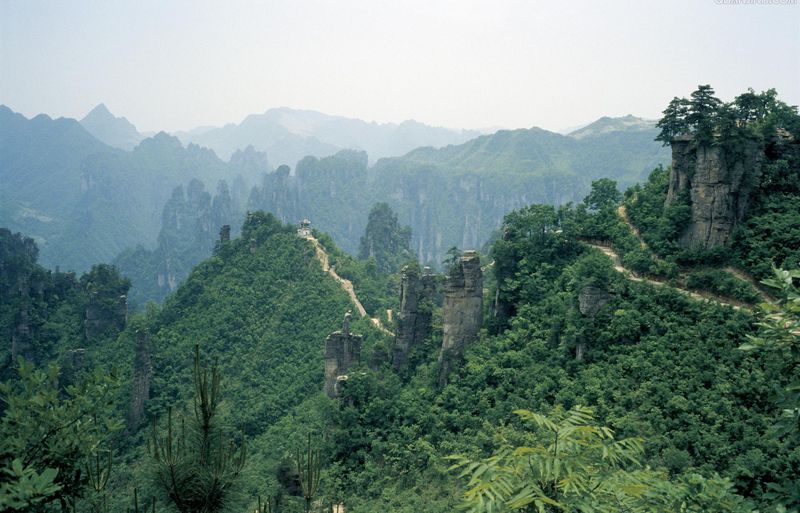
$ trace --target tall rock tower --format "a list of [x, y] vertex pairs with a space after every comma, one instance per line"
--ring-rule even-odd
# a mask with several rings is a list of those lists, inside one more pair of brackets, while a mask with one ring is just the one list
[[147, 402], [150, 398], [150, 381], [152, 373], [152, 369], [150, 357], [150, 352], [149, 335], [144, 327], [141, 327], [135, 331], [136, 343], [133, 370], [133, 381], [128, 416], [128, 430], [132, 432], [136, 430], [144, 415], [144, 410]]
[[454, 363], [462, 356], [465, 349], [472, 343], [477, 340], [483, 319], [483, 277], [478, 254], [474, 251], [466, 251], [453, 268], [447, 278], [444, 285], [443, 330], [443, 339], [440, 357], [440, 369], [439, 384], [442, 388], [447, 382], [447, 378]]
[[691, 220], [678, 240], [682, 247], [709, 249], [726, 244], [737, 224], [744, 218], [752, 185], [760, 172], [762, 161], [764, 157], [763, 150], [753, 141], [743, 143], [734, 151], [719, 145], [696, 145], [691, 136], [682, 136], [672, 141], [672, 168], [666, 206], [674, 204], [687, 194], [691, 202]]
[[349, 321], [352, 313], [348, 312], [344, 316], [343, 329], [332, 333], [327, 337], [325, 347], [325, 391], [329, 397], [337, 397], [339, 393], [339, 385], [346, 377], [348, 370], [358, 364], [360, 359], [362, 336], [351, 334], [349, 330]]
[[397, 317], [397, 329], [392, 358], [392, 366], [398, 371], [404, 367], [412, 350], [430, 336], [432, 324], [432, 314], [431, 303], [435, 290], [434, 277], [428, 267], [424, 268], [421, 277], [416, 268], [407, 266], [401, 270], [400, 307]]

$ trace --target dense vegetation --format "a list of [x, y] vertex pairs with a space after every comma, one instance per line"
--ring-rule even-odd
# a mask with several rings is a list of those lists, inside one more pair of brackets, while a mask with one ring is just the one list
[[[66, 351], [83, 347], [93, 347], [117, 336], [119, 317], [116, 306], [120, 297], [127, 293], [131, 283], [122, 277], [114, 267], [103, 264], [97, 265], [79, 277], [72, 273], [52, 272], [37, 265], [38, 249], [33, 239], [0, 228], [0, 337], [7, 342], [0, 349], [3, 377], [8, 379], [16, 356], [22, 356], [40, 364], [60, 359]], [[87, 311], [92, 311], [97, 321], [91, 330], [87, 330]], [[124, 305], [120, 316], [125, 319]]]
[[[435, 390], [434, 353], [407, 386], [386, 375], [366, 378], [361, 386], [350, 388], [352, 406], [343, 407], [339, 421], [344, 433], [336, 446], [350, 492], [364, 499], [363, 512], [380, 503], [383, 508], [412, 511], [427, 502], [426, 511], [447, 511], [456, 499], [445, 491], [449, 477], [438, 459], [454, 451], [477, 455], [495, 447], [493, 440], [504, 431], [493, 428], [512, 421], [511, 411], [521, 407], [536, 411], [549, 411], [555, 403], [567, 408], [577, 404], [593, 405], [600, 420], [623, 436], [644, 436], [644, 462], [678, 477], [690, 472], [712, 476], [715, 471], [733, 480], [741, 494], [762, 497], [770, 484], [792, 479], [797, 463], [787, 447], [767, 435], [779, 409], [769, 399], [775, 380], [766, 362], [748, 358], [736, 349], [754, 329], [752, 316], [726, 308], [705, 305], [668, 290], [628, 281], [611, 269], [609, 261], [575, 241], [577, 228], [568, 212], [537, 206], [509, 215], [505, 240], [495, 245], [495, 269], [505, 273], [501, 306], [514, 314], [506, 328], [499, 326], [471, 349], [458, 377], [441, 392]], [[603, 286], [613, 297], [594, 320], [579, 314], [576, 296], [586, 285]], [[576, 346], [585, 344], [583, 362], [575, 359]]]

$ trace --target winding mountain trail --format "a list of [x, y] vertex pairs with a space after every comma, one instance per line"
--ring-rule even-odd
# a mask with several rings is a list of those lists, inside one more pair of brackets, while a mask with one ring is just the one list
[[[751, 311], [752, 307], [741, 302], [721, 297], [707, 292], [703, 293], [689, 290], [673, 284], [651, 278], [639, 276], [631, 270], [624, 267], [620, 257], [610, 245], [602, 245], [594, 241], [582, 241], [586, 244], [599, 250], [611, 258], [615, 270], [623, 274], [632, 281], [645, 282], [655, 286], [668, 286], [680, 293], [695, 300], [713, 302], [731, 307], [737, 310]], [[636, 238], [641, 248], [646, 251], [657, 261], [664, 262], [661, 258], [654, 254], [641, 236], [639, 229], [630, 221], [625, 205], [620, 205], [617, 210], [617, 214]], [[764, 292], [756, 280], [745, 273], [732, 267], [727, 267], [723, 269], [737, 278], [750, 283], [762, 296], [765, 301], [772, 300]]]
[[613, 268], [624, 275], [631, 281], [648, 283], [648, 284], [659, 287], [669, 287], [682, 294], [698, 301], [704, 301], [716, 303], [730, 307], [736, 310], [752, 311], [749, 306], [725, 298], [721, 298], [711, 294], [703, 294], [689, 290], [651, 278], [639, 276], [629, 269], [624, 267], [619, 256], [611, 247], [591, 242], [583, 241], [588, 246], [597, 249], [609, 257], [612, 261]]
[[[328, 255], [321, 243], [314, 237], [309, 235], [305, 238], [311, 242], [315, 249], [316, 256], [320, 263], [323, 270], [336, 281], [337, 281], [350, 298], [361, 317], [367, 317], [368, 315], [365, 309], [356, 294], [355, 290], [351, 281], [343, 278], [337, 274], [334, 268], [330, 265]], [[393, 333], [384, 327], [379, 318], [371, 317], [370, 320], [375, 327], [388, 336], [395, 337]]]
[[640, 245], [641, 249], [650, 251], [648, 246], [641, 236], [639, 230], [636, 226], [632, 224], [628, 216], [626, 208], [624, 204], [618, 207], [617, 212], [618, 215], [628, 227], [638, 241]]
[[[768, 303], [774, 304], [775, 298], [765, 290], [765, 287], [756, 279], [744, 270], [731, 266], [726, 266], [722, 270], [740, 280], [748, 283], [761, 295], [763, 300]], [[639, 242], [641, 249], [648, 251], [655, 260], [662, 263], [665, 261], [649, 249], [648, 245], [641, 236], [639, 229], [631, 222], [624, 204], [618, 207], [617, 214], [626, 225]]]

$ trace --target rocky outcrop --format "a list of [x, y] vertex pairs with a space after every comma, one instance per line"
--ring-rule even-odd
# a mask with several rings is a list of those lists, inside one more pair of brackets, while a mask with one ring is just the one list
[[587, 285], [580, 290], [579, 297], [579, 309], [582, 315], [594, 319], [602, 308], [611, 300], [611, 294], [604, 289], [589, 285]]
[[28, 361], [33, 361], [35, 356], [33, 344], [33, 337], [30, 322], [30, 300], [27, 294], [22, 297], [12, 333], [11, 347], [12, 361], [16, 362], [17, 358], [21, 357]]
[[230, 241], [231, 226], [227, 224], [224, 224], [220, 229], [220, 242], [225, 243]]
[[444, 288], [443, 327], [443, 339], [440, 357], [440, 371], [439, 382], [440, 386], [446, 385], [449, 373], [454, 363], [458, 361], [467, 347], [477, 339], [483, 320], [483, 278], [478, 254], [474, 251], [466, 251], [451, 270], [445, 281]]
[[144, 328], [140, 328], [135, 332], [136, 342], [133, 370], [133, 378], [130, 404], [127, 421], [128, 430], [133, 431], [138, 427], [143, 417], [145, 405], [149, 399], [150, 381], [152, 370], [149, 348], [149, 335]]
[[432, 323], [432, 301], [435, 290], [435, 278], [428, 267], [424, 268], [421, 277], [416, 267], [405, 266], [401, 272], [400, 301], [400, 309], [397, 315], [397, 327], [392, 359], [392, 364], [396, 371], [404, 367], [412, 350], [430, 336]]
[[12, 361], [16, 362], [17, 358], [21, 357], [28, 361], [38, 361], [38, 354], [35, 346], [42, 320], [48, 316], [47, 307], [37, 310], [36, 303], [41, 304], [44, 297], [45, 285], [41, 275], [37, 277], [35, 273], [25, 273], [17, 275], [15, 286], [17, 299], [10, 299], [18, 304], [11, 335], [11, 349]]
[[349, 329], [350, 311], [345, 316], [342, 330], [331, 333], [326, 339], [325, 350], [325, 392], [330, 397], [338, 397], [341, 383], [346, 380], [347, 371], [357, 365], [360, 360], [362, 337], [350, 333]]
[[[612, 298], [611, 294], [605, 289], [590, 285], [582, 287], [578, 299], [580, 313], [584, 316], [593, 320], [603, 308]], [[575, 359], [582, 362], [586, 347], [585, 340], [579, 340], [576, 345], [575, 354]]]
[[666, 205], [671, 205], [688, 198], [691, 202], [691, 219], [679, 239], [680, 245], [686, 248], [710, 249], [727, 243], [735, 227], [743, 219], [747, 209], [751, 186], [760, 172], [763, 150], [754, 142], [744, 143], [737, 148], [735, 152], [720, 145], [698, 147], [690, 137], [683, 137], [672, 141], [672, 168]]
[[93, 290], [89, 295], [89, 301], [85, 310], [84, 327], [84, 333], [86, 341], [91, 341], [103, 336], [114, 333], [118, 333], [124, 329], [127, 318], [127, 296], [123, 294], [116, 297], [107, 297], [107, 295]]
[[74, 384], [77, 380], [78, 376], [83, 369], [85, 364], [85, 349], [81, 348], [65, 351], [61, 358], [60, 365], [59, 385], [62, 389]]

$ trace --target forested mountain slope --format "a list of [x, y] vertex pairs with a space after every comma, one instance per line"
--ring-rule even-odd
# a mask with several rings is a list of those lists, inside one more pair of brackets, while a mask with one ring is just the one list
[[[212, 256], [199, 264], [163, 305], [122, 321], [112, 315], [128, 285], [113, 268], [97, 267], [80, 280], [36, 267], [34, 242], [6, 232], [12, 252], [0, 253], [0, 321], [12, 334], [9, 351], [40, 364], [84, 348], [77, 370], [99, 369], [122, 382], [99, 407], [91, 400], [98, 373], [71, 374], [80, 385], [61, 395], [58, 373], [37, 374], [27, 365], [3, 370], [11, 379], [1, 389], [8, 409], [2, 418], [0, 462], [15, 492], [29, 479], [44, 486], [31, 495], [41, 511], [58, 510], [58, 500], [81, 494], [80, 512], [109, 500], [112, 512], [129, 506], [133, 490], [162, 508], [183, 511], [162, 478], [164, 466], [191, 474], [209, 451], [225, 455], [246, 447], [246, 471], [221, 476], [236, 485], [212, 511], [247, 511], [268, 501], [270, 510], [293, 513], [344, 508], [349, 512], [446, 513], [463, 506], [472, 511], [600, 511], [726, 513], [797, 510], [800, 431], [797, 426], [800, 328], [800, 270], [774, 273], [774, 304], [758, 307], [761, 291], [749, 290], [741, 308], [730, 300], [710, 302], [687, 292], [711, 287], [718, 297], [744, 292], [742, 280], [726, 268], [744, 265], [750, 271], [795, 263], [800, 240], [795, 230], [777, 231], [773, 226], [795, 226], [798, 212], [789, 210], [800, 170], [795, 159], [800, 126], [796, 109], [776, 101], [770, 91], [706, 109], [710, 96], [704, 85], [686, 104], [686, 114], [706, 113], [691, 123], [679, 117], [659, 136], [670, 144], [676, 166], [653, 171], [647, 184], [623, 195], [609, 177], [592, 181], [586, 198], [574, 205], [531, 204], [503, 215], [501, 234], [483, 254], [451, 250], [439, 276], [399, 257], [408, 252], [408, 230], [387, 204], [371, 208], [360, 261], [341, 252], [329, 235], [316, 231], [313, 242], [269, 213], [251, 212], [238, 238], [218, 241]], [[269, 175], [277, 187], [258, 189], [252, 199], [275, 201], [288, 213], [305, 193], [338, 199], [316, 207], [331, 217], [354, 196], [346, 181], [324, 180], [327, 170], [348, 178], [371, 174], [364, 153], [349, 152], [326, 159], [307, 159], [295, 179], [286, 167]], [[217, 362], [221, 380], [211, 379], [214, 398], [220, 398], [218, 440], [232, 440], [231, 445], [196, 448], [193, 428], [209, 398], [204, 362]], [[114, 449], [108, 486], [96, 491], [77, 469]], [[721, 196], [698, 194], [699, 176], [727, 177], [713, 192], [749, 201], [715, 204], [725, 215], [708, 220], [705, 202]], [[64, 430], [51, 412], [85, 399], [91, 407], [76, 415], [86, 430]], [[742, 244], [737, 231], [761, 227], [765, 233]], [[369, 315], [357, 320], [349, 292], [356, 294]], [[37, 434], [52, 429], [53, 444], [38, 445]], [[393, 337], [373, 326], [370, 316], [379, 317]], [[609, 247], [622, 259], [616, 263], [596, 247]], [[128, 427], [103, 436], [98, 424], [111, 432], [121, 418]], [[170, 448], [166, 458], [153, 453], [155, 442]], [[199, 494], [214, 485], [200, 479], [195, 490]], [[344, 216], [335, 227], [344, 234], [350, 221]], [[224, 457], [215, 468], [228, 470], [231, 459]], [[778, 206], [766, 218], [759, 205]], [[310, 188], [279, 188], [299, 181]], [[202, 347], [193, 367], [194, 344]]]
[[21, 230], [30, 235], [36, 237], [40, 244], [58, 234], [60, 221], [70, 214], [82, 195], [83, 179], [83, 163], [90, 155], [102, 153], [114, 154], [118, 152], [94, 138], [76, 121], [63, 118], [54, 120], [42, 114], [29, 120], [4, 106], [0, 106], [0, 194], [0, 224], [13, 230]]
[[[146, 459], [144, 447], [138, 443], [147, 435], [147, 418], [164, 418], [169, 407], [181, 408], [191, 400], [191, 356], [195, 343], [200, 345], [205, 356], [219, 360], [224, 379], [227, 419], [235, 424], [251, 442], [252, 472], [274, 472], [298, 433], [262, 440], [273, 426], [296, 416], [295, 408], [306, 400], [318, 405], [322, 388], [324, 343], [327, 335], [341, 328], [344, 314], [355, 307], [341, 285], [323, 270], [311, 241], [297, 237], [296, 227], [283, 225], [270, 215], [252, 213], [242, 228], [242, 236], [218, 244], [214, 255], [199, 265], [160, 309], [150, 309], [144, 314], [127, 320], [122, 310], [122, 325], [101, 340], [91, 342], [80, 335], [90, 321], [84, 317], [87, 301], [78, 282], [70, 286], [77, 291], [66, 296], [49, 285], [43, 291], [20, 295], [16, 285], [0, 290], [4, 294], [0, 318], [4, 332], [14, 330], [19, 311], [33, 301], [37, 308], [30, 315], [37, 320], [28, 340], [31, 352], [24, 356], [42, 364], [51, 361], [61, 362], [75, 350], [81, 351], [74, 374], [96, 367], [112, 369], [122, 378], [114, 409], [105, 413], [126, 423], [128, 430], [107, 440], [117, 453], [113, 482], [117, 491], [112, 498], [113, 509], [127, 507], [135, 485], [139, 487], [143, 496], [151, 487], [148, 478], [142, 476], [135, 462]], [[36, 266], [34, 241], [5, 234], [16, 250], [1, 255], [0, 270], [13, 274], [3, 276], [3, 283], [28, 283], [33, 291], [43, 289], [32, 276], [44, 276], [44, 280], [66, 279]], [[371, 347], [382, 334], [367, 318], [352, 321], [352, 329], [363, 335], [365, 348]], [[247, 485], [246, 501], [271, 481], [259, 478]], [[3, 375], [6, 380], [13, 372], [9, 347], [4, 348]], [[338, 255], [328, 238], [329, 250]], [[45, 318], [45, 330], [37, 327]], [[81, 277], [80, 284], [91, 281]]]
[[6, 229], [0, 229], [0, 340], [4, 341], [0, 350], [1, 374], [5, 380], [12, 374], [17, 358], [21, 357], [40, 365], [55, 361], [68, 365], [83, 358], [87, 350], [91, 353], [98, 347], [114, 339], [125, 326], [127, 311], [125, 297], [131, 284], [112, 267], [104, 264], [97, 265], [79, 277], [72, 272], [52, 272], [37, 265], [38, 249], [33, 239], [12, 233]]

